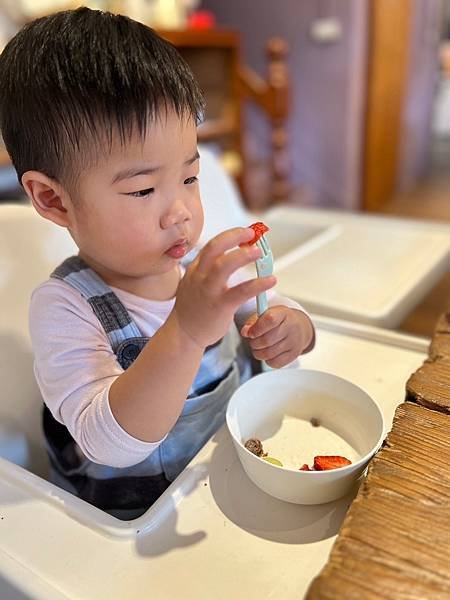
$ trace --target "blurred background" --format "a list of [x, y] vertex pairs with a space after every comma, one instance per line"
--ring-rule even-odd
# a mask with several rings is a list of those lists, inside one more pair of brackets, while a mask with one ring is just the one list
[[[255, 211], [283, 201], [309, 207], [386, 213], [450, 221], [450, 0], [279, 0], [275, 5], [272, 0], [110, 0], [86, 2], [88, 6], [122, 13], [149, 24], [177, 46], [193, 68], [205, 92], [208, 104], [204, 122], [200, 128], [200, 140], [211, 147], [239, 186], [246, 204]], [[0, 0], [0, 49], [25, 22], [49, 12], [80, 6], [68, 0]], [[0, 199], [22, 196], [5, 150], [0, 148]]]

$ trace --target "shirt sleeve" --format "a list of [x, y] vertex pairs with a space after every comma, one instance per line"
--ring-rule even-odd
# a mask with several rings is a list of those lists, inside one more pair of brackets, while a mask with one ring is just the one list
[[65, 283], [58, 281], [48, 281], [37, 288], [32, 295], [29, 314], [29, 326], [35, 360], [34, 371], [44, 401], [56, 419], [65, 425], [84, 454], [94, 462], [115, 467], [131, 466], [146, 459], [162, 442], [144, 442], [128, 434], [118, 423], [111, 412], [108, 398], [110, 385], [124, 372], [119, 364], [102, 327], [87, 301], [75, 290]]

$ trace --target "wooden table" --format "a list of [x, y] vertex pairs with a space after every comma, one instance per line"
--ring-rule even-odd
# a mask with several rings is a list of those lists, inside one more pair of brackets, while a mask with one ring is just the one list
[[438, 321], [429, 351], [429, 359], [408, 379], [406, 401], [397, 408], [392, 429], [380, 451], [371, 464], [367, 478], [348, 512], [326, 565], [320, 574], [312, 583], [306, 596], [309, 600], [346, 598], [367, 600], [385, 598], [390, 600], [416, 598], [448, 599], [450, 594], [450, 327], [450, 309]]

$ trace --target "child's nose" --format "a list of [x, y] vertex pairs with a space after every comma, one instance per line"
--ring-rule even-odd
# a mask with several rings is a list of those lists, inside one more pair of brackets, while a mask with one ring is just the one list
[[190, 219], [192, 215], [187, 206], [185, 202], [181, 199], [177, 199], [170, 203], [170, 205], [162, 216], [161, 221], [161, 227], [164, 229], [184, 222]]

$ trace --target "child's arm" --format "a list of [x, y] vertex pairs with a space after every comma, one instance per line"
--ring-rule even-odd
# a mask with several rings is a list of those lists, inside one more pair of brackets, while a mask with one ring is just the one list
[[112, 383], [109, 394], [109, 403], [114, 417], [126, 432], [141, 440], [150, 442], [162, 439], [176, 422], [199, 367], [205, 348], [222, 338], [227, 332], [239, 305], [275, 285], [275, 278], [253, 279], [229, 288], [228, 281], [234, 271], [260, 257], [260, 251], [254, 247], [239, 247], [240, 243], [247, 241], [254, 235], [251, 229], [235, 228], [219, 235], [209, 242], [190, 266], [180, 283], [174, 308], [166, 322], [151, 339], [131, 366]]

